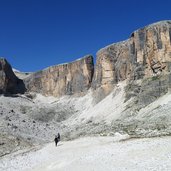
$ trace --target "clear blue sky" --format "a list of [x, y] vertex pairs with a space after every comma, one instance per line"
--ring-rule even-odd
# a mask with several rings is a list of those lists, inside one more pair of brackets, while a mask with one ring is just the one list
[[93, 54], [94, 56], [99, 49], [109, 44], [126, 39], [127, 39], [132, 32], [137, 29], [144, 26], [157, 21], [171, 19], [171, 0], [0, 0], [0, 56], [6, 58], [11, 64], [15, 68], [21, 71], [37, 71], [52, 65], [69, 62], [88, 54]]

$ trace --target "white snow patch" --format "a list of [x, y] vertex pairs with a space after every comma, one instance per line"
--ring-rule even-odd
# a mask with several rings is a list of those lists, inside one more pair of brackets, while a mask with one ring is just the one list
[[20, 72], [20, 71], [14, 68], [12, 68], [13, 72]]

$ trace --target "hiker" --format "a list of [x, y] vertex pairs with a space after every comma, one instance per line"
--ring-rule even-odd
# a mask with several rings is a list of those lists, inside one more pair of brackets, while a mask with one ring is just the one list
[[60, 140], [60, 135], [59, 132], [57, 136], [56, 135], [54, 140], [55, 142], [56, 147], [57, 145], [57, 144]]
[[58, 136], [55, 136], [54, 142], [55, 140], [55, 144], [57, 147], [57, 143], [60, 142], [58, 140]]

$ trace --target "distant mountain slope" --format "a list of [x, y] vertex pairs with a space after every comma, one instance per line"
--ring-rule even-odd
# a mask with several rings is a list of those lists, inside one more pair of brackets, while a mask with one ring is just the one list
[[24, 79], [31, 75], [33, 73], [31, 72], [20, 72], [20, 71], [13, 68], [12, 69], [13, 71], [18, 78], [23, 80]]

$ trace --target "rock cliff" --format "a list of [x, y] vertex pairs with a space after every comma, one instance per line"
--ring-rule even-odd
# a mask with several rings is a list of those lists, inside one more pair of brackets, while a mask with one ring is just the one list
[[[28, 91], [40, 93], [47, 96], [51, 95], [54, 96], [71, 95], [77, 93], [86, 92], [89, 88], [93, 89], [96, 95], [101, 96], [100, 100], [114, 89], [113, 88], [119, 81], [128, 80], [127, 94], [126, 99], [135, 96], [139, 93], [143, 94], [145, 89], [152, 89], [151, 93], [158, 97], [162, 94], [167, 92], [171, 86], [171, 78], [170, 74], [171, 68], [171, 21], [162, 21], [150, 25], [133, 32], [128, 40], [110, 45], [102, 49], [97, 52], [97, 58], [95, 68], [93, 62], [93, 57], [89, 55], [74, 62], [50, 67], [44, 70], [32, 74], [28, 77], [24, 79], [24, 82]], [[17, 84], [16, 78], [12, 72], [8, 70], [8, 77], [4, 77], [4, 71], [1, 71], [1, 91], [13, 91], [13, 87]], [[143, 83], [138, 85], [135, 82], [140, 79]], [[149, 86], [151, 82], [155, 86], [149, 87]], [[4, 78], [11, 78], [8, 81]], [[154, 94], [154, 87], [157, 92]], [[160, 88], [160, 93], [156, 90]], [[147, 78], [146, 82], [142, 81]], [[148, 79], [152, 77], [152, 80]], [[132, 90], [134, 86], [135, 90]]]
[[[106, 94], [110, 92], [114, 86], [119, 82], [127, 79], [129, 82], [142, 79], [153, 77], [157, 77], [165, 74], [165, 86], [170, 87], [171, 84], [169, 75], [171, 70], [171, 21], [162, 21], [145, 27], [136, 31], [131, 34], [131, 36], [128, 40], [110, 45], [102, 49], [97, 52], [97, 59], [93, 81], [92, 87], [95, 89], [101, 88]], [[162, 87], [162, 83], [159, 81], [160, 86]]]
[[[14, 138], [20, 136], [23, 141], [23, 147], [26, 142], [37, 143], [49, 141], [56, 132], [61, 132], [64, 138], [71, 139], [86, 135], [96, 134], [107, 135], [110, 133], [119, 132], [128, 134], [134, 137], [147, 137], [169, 135], [171, 134], [171, 117], [170, 113], [171, 109], [171, 96], [170, 92], [171, 84], [171, 21], [163, 21], [148, 26], [133, 32], [128, 40], [110, 45], [98, 51], [95, 68], [93, 62], [93, 57], [89, 55], [83, 58], [70, 63], [53, 66], [38, 72], [32, 73], [22, 73], [15, 71], [18, 76], [23, 79], [24, 83], [16, 77], [6, 59], [0, 59], [0, 94], [24, 93], [26, 87], [28, 92], [40, 93], [46, 96], [53, 96], [60, 97], [64, 95], [73, 95], [78, 94], [79, 98], [72, 98], [64, 97], [59, 100], [55, 98], [47, 98], [33, 93], [15, 97], [15, 98], [0, 96], [1, 103], [0, 112], [0, 133], [1, 145], [5, 146], [5, 154], [7, 149], [18, 148], [18, 144], [22, 145], [19, 139]], [[9, 140], [15, 140], [9, 145]], [[91, 89], [91, 93], [86, 92]], [[80, 97], [83, 94], [87, 95]], [[7, 135], [12, 134], [12, 137]]]
[[93, 57], [89, 55], [83, 58], [79, 59], [78, 60], [71, 63], [64, 64], [53, 66], [50, 67], [44, 70], [31, 74], [31, 76], [25, 79], [25, 83], [28, 90], [29, 91], [40, 93], [47, 96], [50, 95], [56, 96], [69, 95], [73, 95], [71, 94], [86, 92], [91, 86], [92, 79], [94, 70]]
[[0, 58], [0, 94], [9, 94], [20, 93], [24, 93], [25, 91], [25, 87], [23, 81], [17, 78], [13, 72], [11, 67], [9, 63], [4, 58]]

